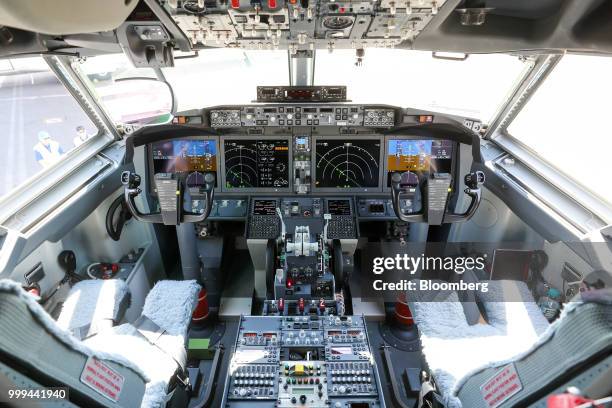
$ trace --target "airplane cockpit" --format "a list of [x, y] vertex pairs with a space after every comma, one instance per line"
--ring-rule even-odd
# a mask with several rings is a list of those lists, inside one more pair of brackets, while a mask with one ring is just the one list
[[409, 408], [612, 407], [612, 197], [609, 183], [611, 140], [605, 121], [612, 84], [612, 1], [600, 0], [547, 0], [542, 2], [481, 0], [60, 0], [47, 4], [26, 0], [0, 1], [0, 127], [5, 143], [0, 155], [3, 183], [0, 187], [0, 406], [198, 408]]

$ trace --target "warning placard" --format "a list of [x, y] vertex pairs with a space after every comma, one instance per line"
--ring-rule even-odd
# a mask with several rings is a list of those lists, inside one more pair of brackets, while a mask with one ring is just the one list
[[522, 384], [515, 368], [514, 364], [509, 364], [500, 370], [490, 379], [483, 384], [480, 388], [481, 393], [487, 406], [491, 408], [496, 408], [511, 397], [522, 390]]
[[80, 381], [107, 398], [114, 402], [118, 401], [124, 382], [124, 377], [99, 360], [93, 357], [89, 357], [81, 374]]

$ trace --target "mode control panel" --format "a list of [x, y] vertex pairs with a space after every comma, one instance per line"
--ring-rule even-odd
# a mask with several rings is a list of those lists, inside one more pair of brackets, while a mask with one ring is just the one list
[[376, 108], [374, 109], [365, 109], [364, 120], [363, 126], [370, 127], [390, 127], [394, 126], [395, 120], [395, 113], [393, 109], [382, 109]]
[[241, 127], [285, 127], [298, 126], [313, 127], [324, 126], [347, 127], [394, 127], [396, 118], [394, 109], [388, 108], [371, 108], [360, 105], [336, 104], [318, 104], [308, 105], [286, 104], [276, 104], [274, 105], [250, 106], [231, 108], [212, 109], [208, 112], [211, 127], [216, 128]]
[[211, 127], [216, 128], [226, 128], [241, 127], [241, 122], [240, 109], [222, 109], [220, 110], [215, 110], [211, 111], [210, 116], [210, 123]]

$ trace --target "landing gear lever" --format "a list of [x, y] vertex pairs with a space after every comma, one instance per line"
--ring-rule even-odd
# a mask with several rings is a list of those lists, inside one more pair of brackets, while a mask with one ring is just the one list
[[204, 177], [204, 184], [203, 193], [205, 197], [206, 206], [203, 213], [194, 213], [184, 210], [183, 205], [183, 197], [184, 189], [183, 180], [177, 174], [159, 173], [154, 176], [155, 185], [157, 189], [159, 202], [161, 211], [153, 213], [143, 213], [138, 210], [134, 200], [142, 191], [139, 187], [141, 182], [141, 177], [137, 174], [126, 171], [121, 174], [121, 181], [125, 185], [124, 196], [126, 202], [129, 210], [136, 219], [143, 222], [156, 223], [162, 223], [166, 225], [177, 225], [182, 222], [195, 223], [204, 221], [210, 214], [213, 204], [215, 180], [215, 176], [211, 173], [207, 173]]

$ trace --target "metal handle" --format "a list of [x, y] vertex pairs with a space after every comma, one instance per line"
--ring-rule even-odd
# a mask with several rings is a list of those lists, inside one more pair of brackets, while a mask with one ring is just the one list
[[[464, 180], [466, 187], [464, 191], [471, 199], [468, 209], [462, 213], [452, 213], [446, 212], [441, 223], [450, 223], [463, 222], [472, 218], [480, 204], [481, 200], [481, 190], [480, 186], [485, 182], [485, 174], [481, 171], [477, 171], [466, 175]], [[400, 201], [400, 196], [405, 190], [401, 185], [403, 175], [399, 173], [394, 173], [391, 177], [391, 186], [392, 204], [396, 215], [401, 221], [408, 222], [427, 222], [427, 217], [424, 211], [416, 213], [406, 213], [401, 210]], [[425, 208], [427, 202], [426, 200], [427, 194], [426, 187], [419, 184]]]
[[207, 173], [204, 178], [205, 184], [205, 192], [204, 190], [206, 206], [204, 213], [200, 214], [184, 211], [183, 222], [195, 223], [204, 221], [210, 214], [214, 202], [214, 198], [215, 176], [211, 173]]
[[[425, 222], [425, 215], [423, 211], [417, 212], [405, 213], [401, 208], [400, 202], [401, 198], [401, 194], [404, 192], [404, 188], [401, 187], [402, 174], [398, 173], [393, 173], [391, 177], [391, 184], [392, 204], [396, 215], [401, 221], [408, 222]], [[425, 196], [422, 192], [423, 198]]]
[[154, 223], [161, 223], [162, 221], [161, 213], [143, 213], [139, 211], [135, 203], [134, 198], [138, 196], [142, 191], [139, 187], [141, 180], [140, 176], [134, 173], [128, 171], [124, 171], [121, 176], [121, 182], [125, 185], [124, 194], [125, 201], [130, 212], [136, 220], [143, 222]]

